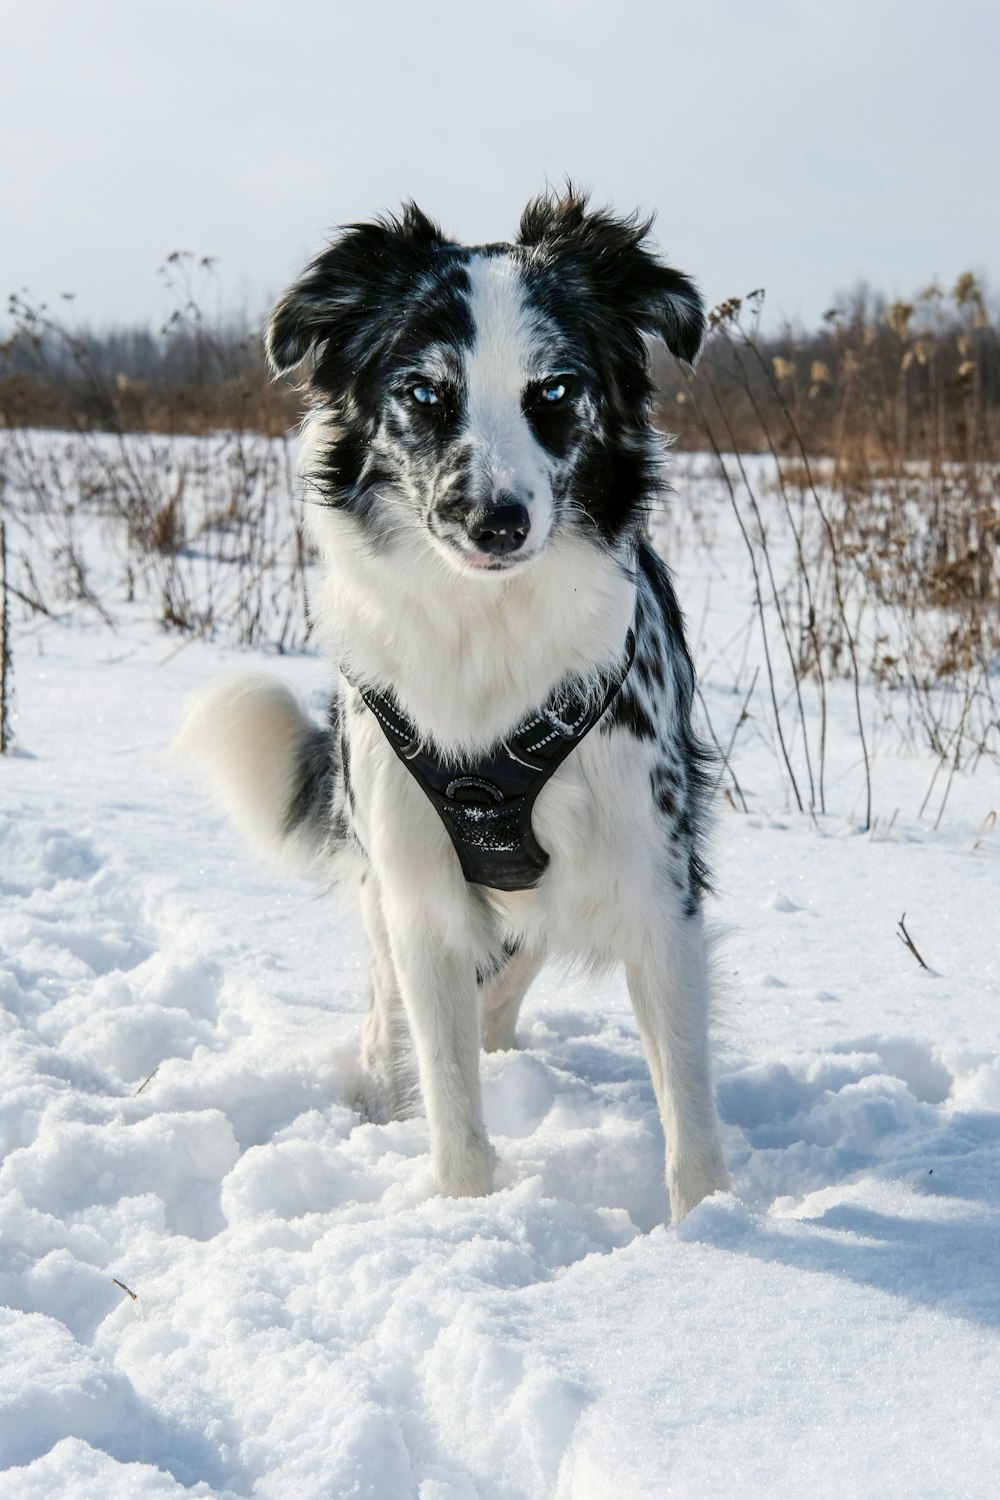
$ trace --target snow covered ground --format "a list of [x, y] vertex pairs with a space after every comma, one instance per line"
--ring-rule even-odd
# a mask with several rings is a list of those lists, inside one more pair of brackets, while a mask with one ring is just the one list
[[[859, 831], [859, 755], [848, 684], [832, 689], [826, 817], [792, 812], [759, 688], [734, 757], [749, 814], [719, 800], [714, 918], [727, 931], [719, 949], [718, 1093], [736, 1189], [666, 1229], [659, 1119], [621, 977], [598, 984], [546, 970], [525, 1004], [518, 1051], [483, 1058], [487, 1118], [501, 1158], [499, 1189], [488, 1201], [443, 1201], [430, 1195], [425, 1123], [359, 1124], [345, 1103], [365, 991], [363, 948], [353, 914], [257, 865], [197, 785], [162, 762], [186, 696], [221, 670], [247, 665], [250, 652], [162, 635], [143, 603], [117, 599], [111, 629], [82, 605], [55, 621], [14, 619], [18, 752], [0, 763], [0, 1489], [3, 1500], [116, 1500], [184, 1495], [302, 1500], [605, 1500], [609, 1496], [994, 1496], [1000, 1492], [1000, 828], [1000, 770], [991, 758], [955, 777], [939, 827], [918, 814], [934, 767], [865, 695], [874, 744], [874, 835]], [[684, 474], [664, 542], [676, 567], [716, 732], [728, 742], [756, 654], [749, 577], [720, 485], [698, 480], [699, 526], [686, 526]], [[320, 658], [297, 654], [266, 662], [319, 709], [328, 672]], [[901, 913], [931, 972], [897, 939]]]

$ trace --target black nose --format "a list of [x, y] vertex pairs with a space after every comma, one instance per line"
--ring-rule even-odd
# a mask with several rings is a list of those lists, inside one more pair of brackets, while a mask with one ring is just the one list
[[498, 556], [518, 550], [523, 544], [530, 530], [530, 520], [527, 508], [518, 502], [507, 501], [497, 504], [480, 506], [470, 513], [466, 522], [466, 529], [470, 538], [481, 552]]

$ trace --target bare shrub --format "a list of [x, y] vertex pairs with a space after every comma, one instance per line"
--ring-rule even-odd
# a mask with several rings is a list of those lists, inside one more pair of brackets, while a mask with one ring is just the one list
[[[824, 810], [827, 682], [846, 676], [853, 684], [859, 749], [866, 773], [865, 828], [872, 820], [869, 743], [859, 695], [862, 680], [871, 676], [883, 692], [883, 712], [953, 769], [1000, 752], [1000, 726], [992, 683], [1000, 648], [1000, 338], [976, 279], [964, 275], [947, 299], [934, 287], [917, 300], [872, 310], [859, 301], [848, 316], [831, 313], [825, 334], [777, 345], [759, 336], [760, 293], [726, 302], [712, 314], [713, 335], [697, 376], [677, 370], [663, 374], [661, 411], [666, 425], [680, 412], [686, 443], [713, 451], [751, 559], [777, 744], [797, 804]], [[819, 696], [818, 726], [811, 736], [801, 693], [810, 682]], [[785, 661], [794, 684], [793, 705], [783, 707], [775, 663]], [[789, 752], [788, 713], [797, 720], [798, 757]], [[791, 574], [777, 578], [774, 556], [794, 558]], [[752, 467], [740, 455], [767, 455]]]
[[[114, 598], [150, 600], [164, 628], [195, 634], [221, 633], [242, 643], [290, 649], [301, 645], [310, 633], [305, 603], [305, 558], [289, 448], [290, 402], [267, 379], [259, 337], [206, 317], [194, 286], [197, 273], [212, 274], [211, 262], [175, 253], [162, 270], [178, 305], [158, 338], [137, 332], [99, 337], [71, 328], [63, 318], [20, 297], [10, 299], [14, 328], [0, 359], [0, 472], [8, 494], [8, 511], [21, 543], [16, 559], [23, 574], [38, 566], [40, 531], [48, 574], [46, 586], [56, 598], [85, 601], [108, 621]], [[88, 554], [83, 523], [102, 517], [107, 546], [98, 559]]]

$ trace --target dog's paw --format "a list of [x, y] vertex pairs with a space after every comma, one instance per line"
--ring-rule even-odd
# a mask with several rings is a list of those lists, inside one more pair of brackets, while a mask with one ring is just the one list
[[485, 1196], [492, 1192], [496, 1154], [489, 1142], [473, 1137], [459, 1148], [436, 1152], [434, 1158], [434, 1173], [438, 1191], [441, 1195], [456, 1198]]
[[386, 1124], [392, 1121], [409, 1119], [420, 1113], [420, 1096], [415, 1080], [407, 1076], [385, 1075], [359, 1068], [347, 1101], [360, 1116], [363, 1123]]
[[680, 1223], [686, 1215], [707, 1197], [716, 1192], [729, 1192], [731, 1188], [728, 1172], [720, 1159], [714, 1159], [706, 1163], [692, 1162], [674, 1164], [668, 1172], [667, 1183], [670, 1199], [671, 1219], [674, 1224]]
[[515, 1020], [509, 1016], [484, 1015], [481, 1025], [481, 1044], [483, 1052], [490, 1053], [499, 1051], [518, 1050], [518, 1045], [515, 1033]]

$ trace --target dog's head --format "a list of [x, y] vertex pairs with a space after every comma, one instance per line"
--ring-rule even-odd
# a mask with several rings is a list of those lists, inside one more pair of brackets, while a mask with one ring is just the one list
[[701, 299], [690, 279], [660, 262], [647, 246], [650, 223], [589, 209], [585, 198], [570, 192], [562, 198], [540, 197], [525, 208], [516, 243], [467, 248], [452, 242], [412, 203], [396, 217], [351, 226], [312, 264], [278, 304], [268, 329], [267, 350], [274, 371], [285, 372], [310, 357], [309, 381], [316, 403], [327, 412], [317, 472], [310, 476], [323, 503], [346, 510], [387, 546], [403, 530], [416, 529], [462, 573], [502, 574], [539, 556], [552, 538], [572, 527], [614, 543], [635, 524], [656, 483], [661, 448], [649, 425], [650, 383], [645, 335], [660, 335], [676, 356], [693, 363], [703, 342], [705, 323]]

